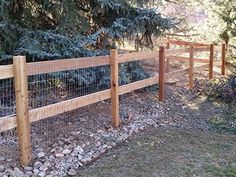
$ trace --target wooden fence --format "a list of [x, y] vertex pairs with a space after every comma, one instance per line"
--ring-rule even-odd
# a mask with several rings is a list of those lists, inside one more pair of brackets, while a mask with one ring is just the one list
[[[209, 67], [209, 78], [213, 78], [213, 64], [222, 64], [222, 74], [225, 74], [226, 45], [218, 46], [203, 44], [192, 43], [180, 41], [168, 40], [166, 46], [161, 46], [159, 51], [145, 52], [135, 52], [123, 54], [118, 54], [118, 50], [111, 50], [110, 55], [106, 56], [80, 58], [66, 59], [49, 61], [26, 63], [26, 56], [13, 56], [13, 65], [8, 65], [0, 66], [0, 80], [11, 78], [14, 78], [14, 85], [16, 97], [16, 115], [6, 116], [0, 118], [0, 132], [12, 129], [16, 127], [18, 132], [20, 156], [20, 161], [22, 166], [28, 165], [31, 159], [30, 128], [30, 123], [44, 119], [85, 106], [107, 99], [111, 99], [112, 109], [112, 125], [115, 127], [119, 127], [120, 123], [119, 114], [119, 95], [159, 83], [159, 99], [162, 103], [164, 101], [165, 79], [173, 77], [177, 74], [189, 73], [189, 85], [190, 89], [193, 87], [194, 69], [200, 69], [204, 67]], [[35, 109], [29, 110], [28, 99], [28, 81], [27, 77], [34, 75], [84, 68], [101, 66], [110, 65], [111, 73], [111, 85], [110, 89], [105, 90], [83, 96], [52, 104]], [[158, 75], [143, 80], [120, 86], [118, 85], [119, 69], [118, 67], [120, 63], [124, 63], [134, 61], [146, 60], [147, 59], [159, 59]], [[168, 64], [170, 60], [185, 61], [189, 63], [189, 68], [171, 72], [165, 72], [169, 69]], [[194, 58], [194, 54], [198, 52], [210, 52], [210, 57], [207, 59]], [[222, 62], [213, 62], [215, 50], [222, 50]], [[172, 44], [186, 46], [182, 49], [169, 49]], [[180, 57], [179, 54], [189, 54], [189, 57]], [[202, 65], [194, 67], [194, 63], [203, 63]]]

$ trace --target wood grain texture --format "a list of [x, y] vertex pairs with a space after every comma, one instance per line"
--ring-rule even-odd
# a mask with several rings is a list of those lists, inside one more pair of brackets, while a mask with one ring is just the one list
[[222, 44], [222, 61], [221, 74], [224, 75], [226, 74], [226, 69], [225, 71], [226, 63], [226, 44]]
[[209, 79], [212, 79], [213, 77], [213, 70], [214, 56], [214, 44], [211, 44], [210, 47], [210, 54], [209, 69]]
[[20, 155], [20, 162], [22, 166], [26, 166], [30, 163], [32, 156], [31, 144], [30, 135], [30, 123], [29, 119], [28, 94], [28, 88], [27, 73], [26, 68], [27, 70], [26, 63], [26, 57], [22, 56], [16, 56], [14, 57], [13, 58], [14, 78], [14, 83], [16, 99], [16, 103], [17, 131]]
[[155, 76], [153, 77], [139, 81], [124, 85], [120, 86], [119, 89], [119, 95], [120, 95], [131, 92], [135, 90], [136, 90], [146, 87], [153, 85], [158, 83], [158, 76]]
[[159, 101], [164, 102], [164, 90], [165, 76], [164, 77], [165, 70], [164, 72], [165, 68], [165, 47], [161, 46], [159, 50]]
[[13, 78], [14, 76], [13, 65], [3, 65], [1, 66], [0, 67], [0, 80], [4, 79]]
[[189, 62], [189, 89], [192, 89], [194, 84], [194, 50], [193, 45], [192, 44], [190, 48], [190, 52], [189, 56], [190, 54], [189, 59], [190, 57]]
[[152, 51], [150, 52], [135, 52], [124, 54], [119, 54], [118, 57], [118, 62], [121, 63], [129, 62], [134, 61], [144, 60], [151, 59], [156, 59], [154, 58], [158, 57], [158, 51]]
[[82, 68], [94, 67], [99, 66], [108, 65], [110, 64], [109, 57], [110, 56], [99, 56], [95, 57], [86, 57], [82, 58], [66, 59], [57, 60], [49, 61], [37, 62], [27, 63], [27, 74], [28, 76], [33, 75], [48, 73], [63, 71], [70, 70], [74, 70]]
[[113, 127], [118, 128], [120, 124], [119, 111], [119, 76], [119, 69], [118, 54], [118, 50], [114, 49], [115, 50], [111, 50], [110, 55], [110, 59], [111, 79], [111, 97], [112, 115], [112, 123]]

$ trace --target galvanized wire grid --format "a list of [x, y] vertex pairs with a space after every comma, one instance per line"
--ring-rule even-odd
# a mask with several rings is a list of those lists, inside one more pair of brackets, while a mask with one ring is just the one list
[[[104, 90], [110, 88], [110, 66], [103, 66], [59, 72], [50, 73], [31, 76], [28, 77], [29, 85], [29, 109], [33, 109], [67, 100], [92, 93]], [[78, 136], [77, 142], [85, 142], [92, 138], [91, 134], [95, 132], [99, 129], [105, 129], [111, 122], [111, 109], [110, 100], [106, 100], [98, 103], [81, 108], [45, 119], [31, 124], [31, 133], [34, 152], [38, 147], [42, 147], [46, 149], [53, 143], [57, 141], [61, 138], [68, 138], [72, 132], [81, 131], [83, 135]], [[130, 118], [130, 115], [144, 117], [150, 107], [144, 99], [150, 99], [148, 95], [141, 90], [133, 92], [120, 97], [120, 116], [123, 121]], [[148, 78], [158, 74], [159, 66], [158, 59], [152, 59], [135, 62], [120, 65], [120, 77], [122, 77], [122, 67], [128, 67], [125, 70], [127, 76], [132, 77], [128, 82], [132, 82]], [[15, 97], [13, 83], [13, 79], [2, 80], [0, 86], [0, 117], [10, 115], [15, 113]], [[0, 155], [5, 156], [9, 156], [17, 158], [17, 154], [12, 152], [17, 152], [17, 138], [15, 130], [5, 132], [1, 133], [0, 140]], [[142, 69], [145, 75], [141, 78], [137, 68]], [[155, 96], [159, 91], [155, 85], [152, 89]], [[128, 83], [123, 83], [120, 79], [120, 86]], [[176, 66], [171, 66], [170, 72], [174, 70], [171, 69]], [[180, 69], [182, 65], [176, 68]], [[154, 111], [152, 114], [157, 115]], [[139, 67], [131, 67], [135, 65]], [[136, 75], [140, 77], [135, 77]]]
[[[71, 99], [86, 95], [100, 91], [110, 88], [110, 71], [109, 66], [104, 66], [100, 67], [94, 67], [74, 70], [59, 72], [50, 73], [32, 76], [29, 77], [29, 91], [30, 109], [33, 109]], [[105, 100], [104, 102], [91, 105], [61, 114], [41, 120], [31, 124], [31, 134], [33, 142], [33, 147], [36, 148], [39, 146], [43, 146], [46, 147], [51, 144], [57, 141], [58, 137], [68, 137], [71, 132], [82, 131], [86, 132], [90, 132], [96, 130], [100, 126], [110, 123], [110, 106], [103, 106], [109, 103]], [[101, 106], [103, 110], [98, 110]], [[70, 106], [69, 104], [64, 106]]]
[[[151, 85], [153, 86], [143, 88], [138, 90], [134, 90], [133, 92], [125, 94], [120, 96], [120, 115], [121, 121], [125, 124], [131, 122], [141, 122], [141, 119], [146, 119], [150, 118], [151, 115], [155, 117], [157, 114], [157, 109], [155, 112], [152, 108], [158, 101], [157, 97], [158, 93], [158, 85]], [[131, 83], [149, 78], [151, 77], [158, 76], [159, 68], [159, 56], [155, 57], [157, 58], [151, 58], [134, 62], [125, 63], [124, 65], [131, 65], [131, 69], [126, 73], [129, 75], [134, 76], [132, 81], [129, 82]], [[124, 85], [124, 83], [120, 83], [120, 85]], [[132, 67], [133, 65], [137, 67]]]
[[[16, 111], [16, 104], [14, 87], [13, 83], [13, 79], [3, 79], [5, 80], [0, 80], [0, 119], [6, 116], [14, 115]], [[13, 159], [16, 157], [17, 153], [17, 145], [18, 143], [17, 138], [17, 134], [16, 129], [13, 129], [8, 131], [2, 132], [0, 134], [0, 157], [4, 157], [6, 159]], [[0, 161], [0, 165], [5, 163], [5, 161]]]

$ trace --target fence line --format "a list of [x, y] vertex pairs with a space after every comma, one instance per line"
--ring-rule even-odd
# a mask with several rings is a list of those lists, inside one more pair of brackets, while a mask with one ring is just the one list
[[[112, 125], [115, 127], [119, 127], [120, 123], [119, 114], [119, 95], [121, 95], [139, 89], [159, 83], [159, 101], [164, 102], [165, 80], [178, 74], [189, 73], [189, 89], [193, 88], [194, 73], [194, 69], [200, 69], [204, 67], [209, 67], [209, 78], [213, 78], [213, 64], [221, 64], [222, 75], [225, 75], [226, 50], [226, 45], [222, 44], [221, 48], [222, 56], [222, 62], [214, 62], [214, 50], [219, 50], [219, 46], [210, 45], [179, 41], [169, 40], [166, 48], [162, 45], [158, 51], [148, 52], [135, 52], [124, 54], [118, 54], [118, 50], [111, 50], [110, 55], [104, 56], [68, 59], [30, 63], [26, 63], [25, 57], [19, 56], [13, 57], [13, 65], [0, 66], [0, 80], [10, 78], [14, 78], [14, 83], [16, 94], [16, 115], [1, 117], [0, 120], [0, 132], [8, 130], [17, 127], [20, 151], [20, 161], [22, 166], [26, 165], [30, 162], [31, 156], [30, 131], [30, 123], [35, 122], [50, 117], [66, 112], [111, 98]], [[62, 71], [99, 66], [103, 66], [105, 65], [110, 65], [111, 73], [111, 84], [110, 89], [105, 90], [67, 100], [41, 107], [35, 109], [29, 110], [28, 105], [28, 85], [27, 76]], [[118, 85], [119, 75], [119, 71], [118, 67], [120, 63], [124, 63], [134, 61], [153, 59], [159, 58], [159, 71], [158, 75], [128, 84], [120, 86]], [[168, 69], [169, 60], [176, 60], [189, 62], [189, 68], [179, 70], [171, 72], [165, 73], [165, 63]], [[194, 58], [194, 53], [205, 52], [210, 52], [209, 59]], [[180, 49], [169, 49], [171, 45], [169, 44], [189, 46], [188, 48]], [[189, 57], [177, 56], [182, 54], [189, 54]], [[194, 66], [194, 63], [203, 63], [203, 65], [198, 66]]]

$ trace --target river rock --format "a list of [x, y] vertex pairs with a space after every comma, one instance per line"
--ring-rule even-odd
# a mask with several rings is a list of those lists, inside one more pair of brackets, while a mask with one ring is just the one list
[[67, 174], [70, 176], [75, 176], [77, 173], [75, 169], [70, 169]]

